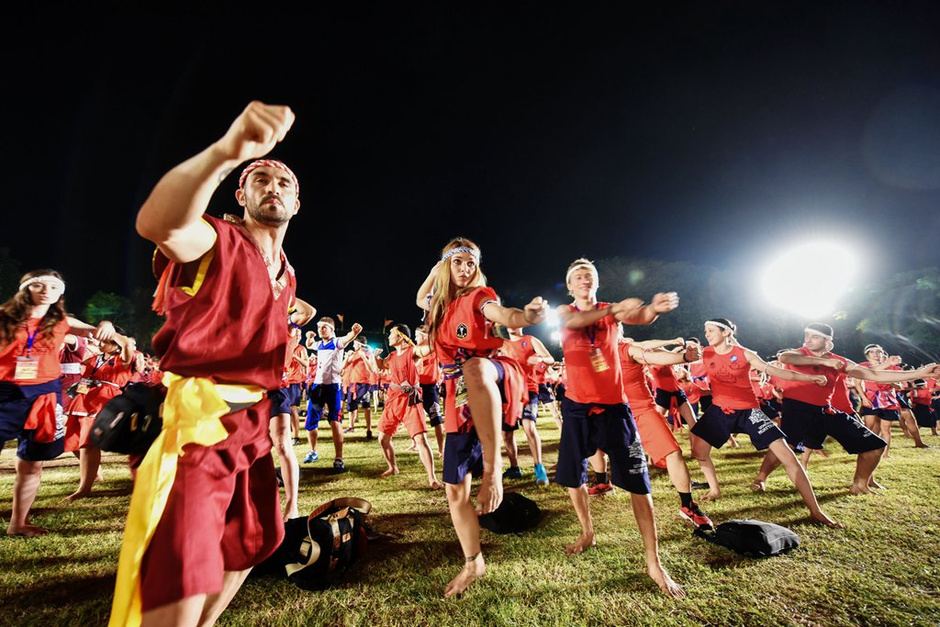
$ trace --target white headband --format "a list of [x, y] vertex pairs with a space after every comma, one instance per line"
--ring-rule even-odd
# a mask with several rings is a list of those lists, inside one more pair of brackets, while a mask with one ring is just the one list
[[442, 255], [441, 261], [445, 261], [455, 254], [460, 253], [468, 253], [473, 256], [477, 263], [479, 263], [479, 258], [480, 256], [477, 250], [467, 247], [456, 247], [449, 250]]
[[22, 290], [32, 284], [45, 281], [56, 284], [61, 287], [63, 294], [65, 290], [65, 284], [63, 280], [52, 275], [41, 275], [39, 276], [33, 277], [22, 282], [19, 286], [19, 290]]
[[330, 328], [335, 330], [335, 325], [329, 322], [320, 320], [317, 324], [318, 326], [322, 324], [322, 325], [329, 326]]
[[733, 335], [735, 332], [733, 328], [720, 322], [712, 320], [709, 320], [704, 323], [707, 325], [712, 325], [730, 331]]
[[567, 271], [565, 283], [567, 284], [572, 274], [576, 271], [580, 269], [589, 269], [592, 273], [596, 280], [597, 277], [597, 271], [594, 265], [589, 263], [581, 263], [572, 267]]
[[828, 340], [832, 340], [834, 338], [830, 335], [828, 335], [818, 330], [806, 327], [804, 330], [805, 333], [822, 337]]

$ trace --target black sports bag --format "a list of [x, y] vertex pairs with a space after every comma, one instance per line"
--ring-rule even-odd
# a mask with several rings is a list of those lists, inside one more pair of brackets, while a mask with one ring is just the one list
[[712, 543], [731, 549], [740, 554], [751, 557], [768, 557], [782, 553], [799, 546], [799, 537], [792, 530], [776, 524], [752, 519], [741, 519], [728, 521], [720, 524], [712, 531], [706, 531], [699, 528], [694, 533]]

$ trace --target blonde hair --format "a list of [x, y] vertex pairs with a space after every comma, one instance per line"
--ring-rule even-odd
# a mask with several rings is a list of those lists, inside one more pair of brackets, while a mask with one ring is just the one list
[[486, 285], [486, 279], [478, 262], [476, 271], [466, 287], [458, 288], [453, 284], [448, 252], [454, 249], [461, 248], [469, 249], [474, 252], [478, 261], [480, 257], [480, 250], [477, 244], [466, 238], [458, 237], [451, 240], [442, 250], [442, 258], [444, 262], [439, 267], [432, 286], [431, 295], [426, 323], [428, 333], [433, 343], [437, 330], [451, 302], [472, 290]]

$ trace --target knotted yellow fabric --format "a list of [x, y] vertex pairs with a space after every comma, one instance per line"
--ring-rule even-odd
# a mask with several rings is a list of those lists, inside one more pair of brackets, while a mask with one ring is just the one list
[[263, 399], [264, 391], [257, 386], [218, 384], [206, 378], [180, 376], [166, 371], [162, 380], [168, 391], [163, 407], [163, 429], [151, 446], [138, 469], [128, 515], [118, 568], [116, 585], [109, 626], [136, 626], [141, 624], [140, 568], [144, 554], [162, 516], [175, 478], [178, 458], [187, 444], [210, 446], [222, 441], [229, 435], [219, 418], [230, 412], [230, 404], [252, 404]]

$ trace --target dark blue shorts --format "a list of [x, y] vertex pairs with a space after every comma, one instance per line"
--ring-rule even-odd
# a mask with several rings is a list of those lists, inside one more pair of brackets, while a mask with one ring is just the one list
[[911, 405], [905, 396], [898, 394], [897, 396], [899, 407], [906, 409], [911, 409]]
[[536, 421], [537, 419], [539, 404], [539, 393], [535, 391], [528, 391], [528, 402], [524, 405], [521, 418]]
[[677, 407], [681, 407], [683, 403], [687, 403], [687, 396], [683, 390], [679, 390], [671, 392], [660, 389], [656, 389], [655, 401], [656, 405], [668, 409], [670, 408], [672, 399], [676, 398]]
[[422, 403], [428, 417], [430, 426], [434, 427], [443, 423], [443, 415], [441, 411], [440, 394], [438, 385], [433, 383], [428, 384], [420, 384], [422, 392]]
[[308, 411], [306, 419], [305, 429], [309, 431], [317, 429], [325, 407], [329, 409], [328, 421], [342, 423], [341, 407], [342, 401], [342, 394], [339, 384], [313, 384], [310, 389], [308, 401]]
[[566, 386], [562, 383], [558, 383], [555, 387], [555, 397], [557, 401], [562, 402], [566, 397]]
[[445, 483], [452, 484], [461, 484], [468, 473], [475, 477], [481, 476], [483, 471], [483, 448], [474, 428], [466, 433], [447, 433], [445, 442], [442, 478]]
[[566, 397], [562, 402], [563, 425], [555, 481], [564, 487], [577, 488], [585, 484], [588, 478], [588, 460], [599, 448], [609, 456], [611, 469], [611, 480], [614, 485], [635, 494], [650, 494], [651, 488], [645, 456], [631, 411], [626, 404], [602, 405], [576, 403]]
[[268, 396], [271, 401], [271, 417], [283, 414], [289, 414], [292, 407], [298, 406], [302, 393], [302, 389], [300, 384], [291, 384], [286, 387], [274, 390], [268, 392]]
[[772, 419], [778, 419], [780, 416], [780, 410], [776, 403], [772, 400], [760, 400], [759, 402], [761, 411], [766, 415]]
[[900, 422], [900, 415], [899, 410], [872, 408], [863, 407], [861, 411], [861, 415], [872, 415], [884, 420], [894, 422]]
[[730, 438], [733, 433], [745, 433], [749, 436], [754, 447], [759, 450], [765, 450], [772, 442], [785, 437], [784, 432], [767, 416], [759, 409], [752, 409], [736, 410], [726, 415], [721, 407], [712, 403], [689, 432], [701, 438], [714, 448], [721, 448]]
[[547, 404], [555, 402], [555, 397], [550, 387], [546, 383], [542, 383], [538, 385], [538, 399], [539, 403], [543, 404]]
[[792, 399], [783, 399], [783, 410], [782, 428], [789, 444], [794, 445], [801, 442], [810, 449], [821, 449], [827, 436], [831, 436], [850, 454], [857, 454], [886, 447], [885, 441], [867, 428], [853, 416], [827, 408], [814, 405]]
[[915, 404], [913, 407], [913, 411], [918, 427], [931, 428], [936, 427], [937, 419], [936, 414], [932, 407], [927, 405]]
[[[52, 460], [64, 453], [65, 440], [65, 416], [62, 410], [62, 398], [61, 381], [57, 379], [48, 383], [21, 386], [7, 382], [0, 382], [0, 442], [13, 439], [18, 439], [17, 457], [25, 461], [35, 462]], [[35, 431], [23, 429], [35, 399], [39, 396], [52, 392], [56, 393], [58, 398], [56, 410], [57, 428], [54, 441], [46, 443], [34, 441]]]
[[361, 406], [368, 408], [371, 406], [371, 384], [367, 383], [356, 383], [351, 384], [347, 392], [346, 401], [346, 409], [349, 411], [355, 411]]

